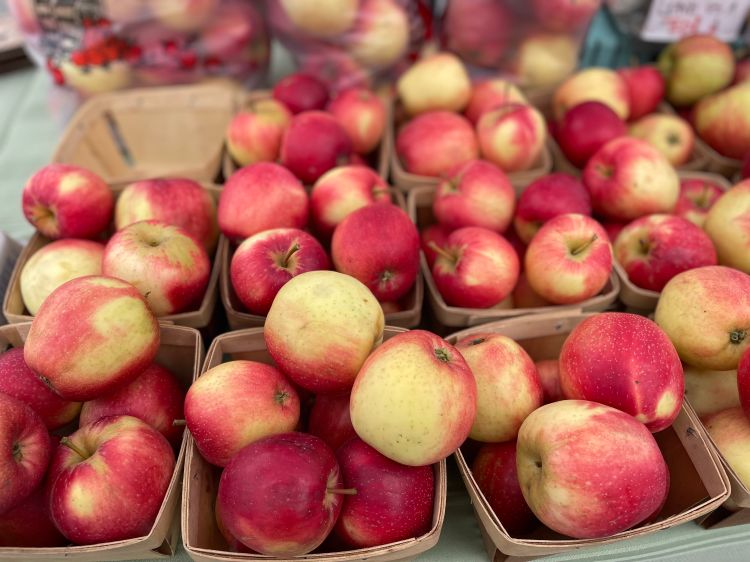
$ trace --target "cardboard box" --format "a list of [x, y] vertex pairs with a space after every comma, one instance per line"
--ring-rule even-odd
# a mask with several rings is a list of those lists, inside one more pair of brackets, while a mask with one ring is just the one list
[[[195, 562], [221, 561], [225, 562], [283, 560], [278, 558], [255, 554], [242, 554], [229, 551], [226, 542], [217, 527], [215, 520], [215, 501], [221, 470], [205, 461], [198, 452], [192, 437], [188, 437], [182, 501], [182, 534], [185, 550]], [[438, 542], [444, 518], [446, 503], [446, 461], [435, 464], [435, 499], [432, 526], [430, 530], [422, 536], [377, 547], [339, 552], [309, 554], [291, 559], [330, 562], [351, 562], [359, 560], [386, 562], [411, 558], [433, 547]], [[262, 328], [251, 328], [225, 334], [216, 338], [208, 351], [202, 373], [226, 361], [244, 359], [273, 364], [272, 360], [266, 349]], [[387, 339], [407, 330], [386, 326], [384, 338]]]
[[[685, 405], [671, 428], [658, 432], [654, 436], [668, 464], [670, 475], [670, 490], [666, 503], [656, 521], [602, 539], [570, 539], [543, 527], [523, 537], [510, 536], [492, 510], [476, 483], [469, 468], [472, 460], [467, 451], [457, 450], [456, 458], [480, 525], [488, 538], [486, 542], [490, 560], [506, 558], [502, 555], [521, 556], [542, 556], [610, 543], [637, 537], [703, 517], [718, 508], [729, 496], [729, 479], [711, 449], [706, 432], [690, 407]], [[567, 336], [576, 325], [591, 315], [566, 312], [497, 322], [461, 331], [448, 337], [448, 341], [453, 343], [473, 333], [488, 332], [503, 334], [519, 342], [534, 360], [556, 359]]]
[[[141, 537], [96, 545], [41, 548], [0, 547], [0, 560], [17, 561], [42, 561], [71, 560], [78, 562], [87, 562], [166, 558], [175, 555], [179, 538], [179, 513], [183, 465], [186, 449], [188, 432], [186, 430], [176, 457], [176, 467], [157, 517], [148, 535]], [[161, 342], [156, 361], [174, 373], [186, 392], [202, 367], [204, 352], [201, 336], [195, 329], [181, 326], [160, 325]], [[30, 327], [30, 323], [8, 325], [0, 327], [0, 349], [23, 346]]]

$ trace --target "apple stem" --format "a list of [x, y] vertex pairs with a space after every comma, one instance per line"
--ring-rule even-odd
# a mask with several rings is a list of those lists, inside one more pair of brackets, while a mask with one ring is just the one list
[[428, 242], [428, 247], [432, 249], [435, 253], [448, 260], [452, 262], [455, 262], [455, 257], [446, 250], [437, 245], [434, 241]]
[[579, 255], [591, 246], [599, 237], [595, 234], [590, 239], [580, 246], [571, 250], [571, 255], [575, 256]]
[[696, 201], [696, 204], [701, 208], [708, 208], [709, 192], [709, 188], [708, 184], [704, 183], [703, 188], [701, 194]]
[[84, 459], [88, 458], [88, 455], [80, 448], [76, 445], [67, 437], [61, 437], [60, 444], [67, 447]]
[[338, 494], [343, 495], [356, 495], [358, 491], [354, 488], [339, 489], [337, 488], [327, 488], [327, 492], [330, 493]]
[[286, 268], [290, 259], [296, 252], [300, 250], [300, 245], [296, 242], [289, 248], [282, 261], [282, 267]]
[[173, 419], [172, 425], [173, 427], [177, 427], [186, 426], [186, 420], [182, 419], [175, 419], [174, 421]]
[[375, 197], [389, 193], [389, 190], [386, 188], [375, 188], [377, 189], [373, 189], [371, 193]]

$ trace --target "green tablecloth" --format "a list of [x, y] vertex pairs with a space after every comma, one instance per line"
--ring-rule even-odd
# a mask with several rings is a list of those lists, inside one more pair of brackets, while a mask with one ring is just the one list
[[[39, 70], [26, 70], [0, 76], [0, 228], [18, 240], [26, 240], [33, 231], [21, 214], [20, 196], [25, 180], [39, 167], [48, 161], [61, 131], [74, 106], [72, 95], [51, 89], [47, 77]], [[655, 561], [674, 562], [715, 560], [728, 561], [750, 561], [750, 526], [707, 531], [692, 523], [687, 523], [649, 536], [612, 545], [546, 558], [550, 562], [579, 560], [592, 561]], [[420, 557], [419, 561], [448, 562], [473, 562], [487, 559], [482, 540], [466, 493], [456, 471], [451, 469], [446, 520], [438, 546]], [[180, 562], [190, 560], [181, 548], [176, 557]]]

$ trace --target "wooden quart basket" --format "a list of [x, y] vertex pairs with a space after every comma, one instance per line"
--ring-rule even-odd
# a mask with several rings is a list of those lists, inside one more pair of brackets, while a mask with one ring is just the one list
[[[455, 454], [460, 472], [470, 496], [480, 527], [487, 538], [486, 543], [490, 560], [507, 556], [543, 556], [621, 541], [645, 535], [702, 517], [718, 508], [729, 496], [729, 479], [712, 451], [707, 434], [690, 407], [685, 405], [672, 426], [654, 435], [668, 465], [670, 476], [670, 489], [666, 503], [655, 521], [605, 538], [597, 539], [573, 539], [559, 535], [544, 527], [522, 537], [509, 535], [481, 492], [469, 468], [473, 459], [461, 449]], [[454, 343], [467, 336], [482, 332], [499, 333], [518, 341], [534, 360], [557, 359], [562, 345], [571, 330], [592, 314], [570, 313], [559, 313], [511, 319], [461, 331], [448, 337], [449, 342]]]
[[[377, 547], [337, 552], [313, 553], [288, 559], [284, 559], [258, 554], [244, 554], [230, 551], [215, 522], [215, 503], [221, 470], [205, 461], [198, 451], [192, 438], [188, 436], [182, 500], [182, 533], [184, 548], [195, 562], [219, 561], [223, 562], [288, 560], [292, 561], [351, 562], [362, 560], [385, 562], [410, 559], [432, 548], [438, 541], [444, 520], [446, 504], [446, 461], [434, 464], [435, 480], [435, 498], [431, 530], [422, 536]], [[210, 346], [201, 374], [228, 360], [250, 360], [274, 364], [266, 349], [262, 328], [251, 328], [224, 334], [216, 338]], [[395, 327], [385, 327], [384, 340], [407, 330]]]
[[[185, 431], [176, 459], [176, 466], [167, 491], [153, 526], [146, 536], [114, 542], [81, 546], [34, 548], [0, 547], [0, 560], [16, 561], [48, 561], [71, 560], [78, 562], [118, 561], [125, 560], [167, 558], [175, 555], [179, 538], [179, 514], [183, 466], [188, 432]], [[161, 340], [156, 362], [167, 368], [176, 375], [185, 392], [200, 371], [204, 355], [203, 343], [199, 331], [184, 326], [160, 325]], [[8, 325], [0, 327], [0, 349], [23, 346], [30, 328], [30, 323]]]

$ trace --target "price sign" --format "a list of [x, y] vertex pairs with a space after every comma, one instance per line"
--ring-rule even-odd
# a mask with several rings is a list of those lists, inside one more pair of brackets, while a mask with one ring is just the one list
[[701, 34], [712, 34], [723, 41], [730, 42], [736, 40], [750, 8], [750, 0], [653, 0], [641, 33], [641, 38], [647, 41], [660, 42], [672, 42], [688, 35]]

